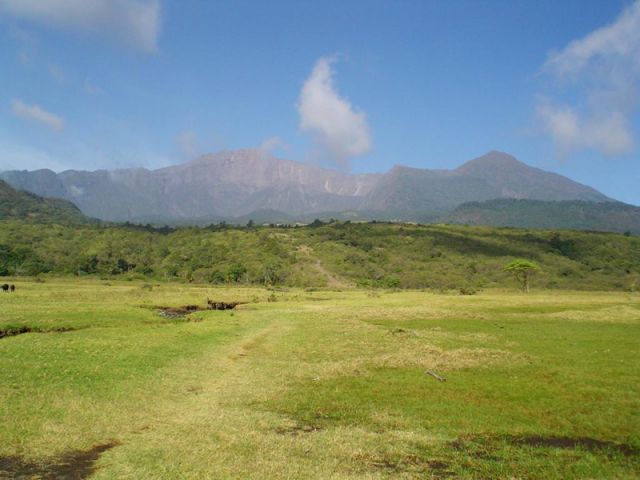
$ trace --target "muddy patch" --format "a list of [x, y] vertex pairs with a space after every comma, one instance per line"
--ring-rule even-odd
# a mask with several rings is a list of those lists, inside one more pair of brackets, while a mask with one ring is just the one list
[[205, 310], [205, 308], [197, 305], [187, 305], [179, 307], [168, 307], [162, 306], [154, 307], [158, 312], [161, 317], [173, 319], [180, 318], [184, 318], [188, 315], [195, 312]]
[[237, 306], [248, 302], [222, 302], [207, 300], [207, 304], [205, 306], [197, 305], [187, 305], [175, 307], [163, 306], [151, 306], [153, 307], [143, 306], [143, 308], [150, 308], [156, 310], [161, 317], [172, 319], [183, 319], [191, 314], [199, 311], [214, 310], [229, 310], [233, 309]]
[[68, 332], [76, 330], [69, 327], [43, 328], [34, 328], [26, 326], [21, 326], [19, 327], [14, 327], [0, 328], [0, 339], [7, 337], [15, 336], [27, 333], [61, 333]]
[[510, 445], [520, 447], [547, 448], [571, 450], [582, 450], [597, 454], [610, 455], [621, 455], [629, 457], [634, 457], [640, 455], [640, 449], [628, 444], [623, 444], [587, 437], [544, 436], [540, 435], [525, 435], [521, 436], [511, 435], [500, 435], [502, 436], [474, 437], [463, 437], [449, 444], [453, 449], [471, 456], [486, 460], [500, 460], [495, 456], [501, 445]]
[[36, 478], [50, 480], [58, 479], [73, 480], [85, 479], [92, 475], [96, 469], [95, 464], [103, 453], [118, 445], [118, 441], [104, 444], [96, 445], [90, 449], [79, 451], [72, 451], [55, 458], [45, 460], [41, 463], [28, 461], [18, 456], [0, 457], [0, 478], [7, 479], [31, 479]]

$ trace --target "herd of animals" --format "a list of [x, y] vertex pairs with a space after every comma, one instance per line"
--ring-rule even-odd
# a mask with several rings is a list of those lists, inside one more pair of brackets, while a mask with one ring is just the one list
[[7, 283], [1, 285], [1, 287], [4, 292], [14, 292], [16, 288], [14, 284], [5, 284]]

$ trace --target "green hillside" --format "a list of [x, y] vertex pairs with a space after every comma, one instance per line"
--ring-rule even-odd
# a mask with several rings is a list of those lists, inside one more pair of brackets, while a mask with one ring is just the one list
[[15, 219], [21, 219], [33, 222], [52, 223], [73, 223], [84, 222], [88, 220], [74, 204], [65, 200], [50, 198], [44, 198], [29, 192], [16, 190], [4, 181], [0, 180], [0, 220]]
[[482, 202], [474, 202], [466, 203], [458, 207], [451, 213], [442, 218], [442, 222], [459, 224], [478, 225], [505, 226], [527, 228], [560, 228], [601, 231], [640, 233], [640, 207], [633, 206], [619, 202], [558, 201], [521, 200], [513, 199], [498, 199]]
[[76, 226], [50, 225], [45, 229], [24, 221], [5, 221], [0, 224], [0, 272], [6, 275], [36, 275], [50, 272], [59, 275], [91, 275], [107, 279], [115, 277], [152, 279], [217, 284], [252, 284], [343, 288], [351, 286], [471, 290], [488, 287], [515, 287], [515, 281], [502, 269], [506, 263], [516, 258], [525, 258], [537, 262], [541, 268], [532, 281], [533, 288], [602, 289], [629, 290], [640, 284], [640, 238], [618, 234], [437, 225], [418, 225], [375, 223], [335, 223], [296, 228], [232, 228], [224, 225], [201, 228], [159, 229], [131, 226], [80, 225]]

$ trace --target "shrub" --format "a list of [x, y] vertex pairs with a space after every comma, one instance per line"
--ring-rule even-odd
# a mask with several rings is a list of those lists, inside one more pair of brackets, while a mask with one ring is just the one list
[[459, 293], [462, 295], [474, 295], [478, 292], [477, 291], [473, 286], [464, 286], [459, 288]]

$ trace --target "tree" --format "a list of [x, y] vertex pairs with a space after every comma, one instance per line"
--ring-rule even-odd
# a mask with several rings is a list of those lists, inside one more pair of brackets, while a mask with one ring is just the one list
[[286, 276], [286, 272], [280, 263], [276, 262], [268, 262], [264, 267], [261, 279], [265, 285], [275, 285], [283, 282]]
[[512, 273], [521, 285], [522, 290], [526, 293], [529, 292], [530, 278], [535, 271], [539, 270], [539, 266], [535, 263], [531, 261], [523, 259], [518, 259], [511, 262], [504, 267], [505, 271]]
[[239, 263], [234, 263], [228, 267], [227, 274], [227, 278], [229, 282], [233, 282], [238, 283], [242, 277], [247, 271], [246, 267]]

